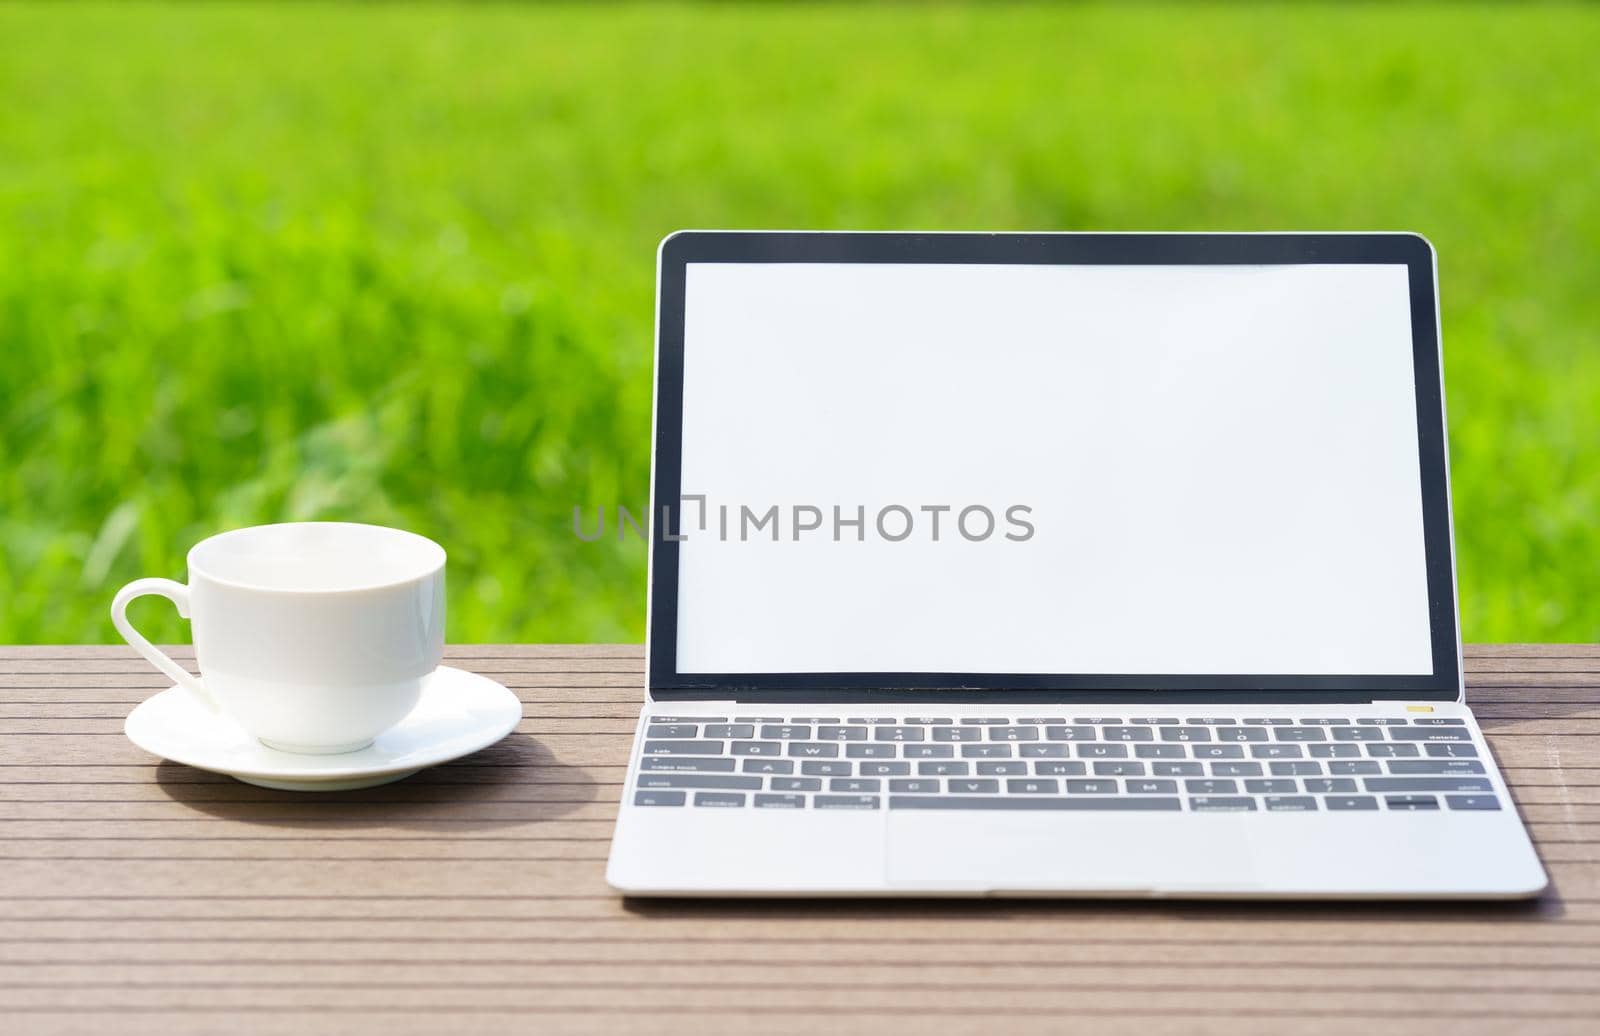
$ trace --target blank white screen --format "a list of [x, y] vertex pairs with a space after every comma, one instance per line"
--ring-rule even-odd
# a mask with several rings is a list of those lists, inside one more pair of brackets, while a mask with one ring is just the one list
[[[706, 530], [686, 505], [679, 565], [677, 668], [681, 673], [880, 672], [1099, 674], [1427, 674], [1432, 672], [1407, 275], [1404, 265], [1130, 266], [689, 263], [685, 297], [682, 492], [707, 496]], [[935, 543], [924, 506], [987, 506], [1000, 520], [991, 538], [972, 543], [952, 529], [955, 511], [944, 513]], [[898, 504], [913, 512], [913, 535], [891, 543], [873, 525], [880, 508]], [[767, 527], [741, 539], [740, 506], [757, 515], [779, 505], [778, 542]], [[1035, 533], [1023, 543], [1006, 539], [1005, 508], [1025, 504]], [[832, 506], [867, 514], [864, 543], [849, 526], [834, 540]], [[793, 506], [820, 507], [824, 526], [793, 539]], [[721, 507], [730, 509], [728, 537], [719, 534]]]

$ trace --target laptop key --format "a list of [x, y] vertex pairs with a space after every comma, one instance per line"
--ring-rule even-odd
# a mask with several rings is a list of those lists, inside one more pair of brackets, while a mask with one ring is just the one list
[[1410, 726], [1406, 727], [1388, 728], [1391, 741], [1436, 742], [1471, 742], [1471, 732], [1463, 727], [1429, 727]]
[[1103, 737], [1109, 741], [1145, 742], [1154, 741], [1154, 733], [1149, 727], [1139, 726], [1109, 726], [1102, 728]]
[[1297, 744], [1258, 744], [1250, 746], [1250, 754], [1252, 758], [1261, 759], [1297, 759], [1304, 757], [1304, 752], [1301, 746]]
[[769, 758], [745, 758], [742, 762], [741, 771], [748, 774], [771, 774], [786, 775], [793, 772], [794, 763], [790, 760]]
[[873, 733], [874, 739], [878, 741], [907, 742], [920, 742], [926, 740], [924, 728], [911, 726], [890, 725], [876, 727]]
[[993, 726], [988, 728], [989, 740], [994, 741], [1036, 741], [1040, 738], [1038, 728], [1026, 726]]
[[1116, 743], [1105, 743], [1081, 743], [1077, 746], [1076, 755], [1080, 758], [1102, 759], [1107, 758], [1127, 758], [1129, 754], [1127, 745]]
[[[1361, 754], [1359, 745], [1351, 743], [1322, 743], [1308, 745], [1310, 756], [1316, 758], [1357, 758]], [[1343, 728], [1334, 728], [1336, 732]]]
[[910, 763], [903, 761], [886, 762], [882, 761], [863, 761], [858, 764], [858, 771], [862, 776], [879, 777], [903, 776], [910, 774]]
[[938, 794], [941, 790], [941, 782], [936, 779], [914, 778], [910, 779], [895, 779], [889, 781], [889, 791], [897, 793], [924, 794]]
[[1388, 773], [1395, 775], [1438, 775], [1442, 774], [1463, 775], [1480, 775], [1486, 773], [1482, 763], [1475, 760], [1461, 759], [1436, 759], [1398, 760], [1388, 761]]
[[1068, 794], [1095, 795], [1115, 795], [1118, 790], [1117, 780], [1067, 780], [1064, 785]]
[[1011, 779], [1006, 782], [1007, 792], [1011, 794], [1056, 794], [1058, 790], [1058, 782], [1054, 779], [1035, 779], [1024, 778], [1020, 779]]
[[826, 725], [817, 727], [816, 738], [820, 741], [864, 741], [867, 737], [867, 726], [842, 726]]
[[1493, 790], [1491, 782], [1485, 777], [1457, 776], [1439, 776], [1435, 777], [1371, 777], [1364, 780], [1365, 791], [1376, 792], [1489, 792]]
[[1416, 726], [1466, 726], [1466, 719], [1458, 718], [1434, 717], [1419, 717], [1413, 719], [1412, 724]]
[[1018, 754], [1024, 758], [1065, 758], [1068, 754], [1068, 747], [1064, 744], [1040, 743], [1025, 743], [1018, 746]]
[[[1013, 757], [1013, 747], [1008, 743], [987, 743], [983, 744], [961, 744], [961, 757], [966, 758], [978, 758], [982, 759], [1003, 758]], [[941, 746], [947, 748], [951, 746]]]
[[[949, 758], [954, 756], [954, 746], [949, 744], [905, 744], [902, 749], [902, 757], [916, 759], [939, 758]], [[962, 745], [963, 749], [974, 747], [992, 747], [990, 746], [978, 746]], [[991, 746], [1004, 749], [1009, 753], [1009, 746]]]
[[1335, 811], [1369, 811], [1378, 809], [1376, 797], [1371, 796], [1330, 795], [1323, 800], [1327, 809]]
[[837, 758], [840, 754], [840, 745], [835, 742], [813, 742], [789, 741], [787, 749], [787, 754], [792, 757], [803, 758]]
[[1250, 725], [1274, 726], [1289, 725], [1294, 721], [1287, 718], [1254, 718], [1248, 717], [1243, 720], [1243, 724]]
[[1451, 810], [1492, 810], [1497, 811], [1501, 809], [1498, 798], [1492, 795], [1445, 795], [1446, 801]]
[[1343, 727], [1332, 730], [1332, 735], [1335, 741], [1380, 741], [1384, 738], [1381, 729], [1374, 727]]
[[949, 725], [956, 721], [950, 717], [905, 717], [903, 722], [908, 725], [928, 726]]
[[1348, 778], [1312, 778], [1304, 780], [1304, 787], [1307, 792], [1316, 793], [1346, 793], [1358, 791], [1355, 780]]
[[889, 809], [994, 810], [1134, 811], [1175, 811], [1182, 808], [1177, 797], [1123, 796], [1085, 797], [1037, 796], [968, 796], [945, 795], [941, 796], [890, 796]]
[[[1427, 756], [1437, 758], [1443, 757], [1456, 758], [1476, 758], [1479, 754], [1475, 745], [1468, 743], [1430, 743], [1424, 746]], [[1401, 746], [1396, 747], [1416, 747], [1415, 745]]]
[[1179, 777], [1204, 776], [1204, 764], [1197, 762], [1154, 762], [1152, 766], [1152, 773], [1156, 776]]
[[1313, 726], [1290, 726], [1274, 728], [1274, 737], [1281, 742], [1319, 742], [1327, 740], [1327, 734], [1321, 727]]
[[1260, 776], [1263, 772], [1260, 762], [1214, 762], [1210, 764], [1211, 776], [1216, 777], [1247, 777]]
[[840, 724], [840, 717], [790, 717], [787, 722], [791, 724], [803, 725]]
[[1057, 716], [1044, 717], [1028, 716], [1018, 718], [1015, 725], [1032, 726], [1036, 727], [1054, 724], [1055, 725], [1065, 724], [1067, 720], [1063, 717]]
[[667, 755], [669, 756], [647, 756], [641, 759], [640, 766], [641, 771], [659, 771], [682, 772], [689, 771], [732, 772], [735, 767], [735, 760], [725, 757], [713, 758]]
[[1185, 790], [1191, 794], [1210, 795], [1215, 795], [1238, 792], [1237, 782], [1230, 779], [1190, 779], [1185, 781]]
[[870, 742], [866, 743], [845, 743], [845, 757], [855, 759], [894, 759], [898, 754], [898, 746], [891, 744], [886, 744]]
[[779, 792], [810, 792], [819, 791], [823, 785], [819, 778], [806, 777], [797, 778], [791, 777], [773, 777], [770, 782], [771, 790]]
[[771, 808], [804, 809], [806, 801], [806, 796], [798, 794], [755, 794], [754, 799], [755, 808]]
[[1080, 776], [1086, 774], [1086, 764], [1079, 761], [1044, 760], [1034, 762], [1034, 774], [1040, 776]]
[[[1418, 746], [1414, 744], [1370, 743], [1365, 746], [1368, 757], [1375, 758], [1387, 758], [1414, 757], [1420, 754]], [[1443, 745], [1430, 747], [1449, 748], [1454, 746]]]
[[671, 738], [686, 739], [698, 737], [699, 728], [697, 724], [690, 724], [676, 723], [674, 724], [652, 724], [647, 727], [646, 736], [653, 738]]
[[801, 772], [806, 775], [813, 776], [848, 776], [852, 774], [853, 763], [846, 761], [830, 761], [826, 760], [812, 761], [808, 760], [801, 763]]
[[829, 781], [829, 792], [859, 793], [874, 793], [881, 790], [881, 781], [877, 779], [851, 778], [834, 778]]
[[1187, 759], [1187, 748], [1180, 744], [1141, 744], [1135, 746], [1134, 753], [1137, 758], [1144, 759]]
[[952, 761], [924, 761], [918, 763], [917, 771], [920, 776], [968, 776], [970, 764], [965, 761]]
[[746, 739], [754, 737], [755, 729], [754, 724], [709, 724], [704, 729], [703, 733], [706, 738], [733, 739], [739, 738]]
[[1009, 723], [1009, 720], [1004, 718], [963, 718], [960, 722], [964, 725], [1005, 725]]
[[1266, 811], [1314, 811], [1318, 808], [1316, 799], [1311, 796], [1294, 796], [1268, 796], [1265, 800]]
[[673, 774], [641, 773], [637, 778], [636, 788], [642, 789], [684, 788], [697, 789], [730, 789], [757, 790], [762, 787], [762, 778], [758, 776], [726, 775], [722, 774]]
[[1386, 717], [1363, 717], [1357, 719], [1356, 723], [1360, 725], [1371, 726], [1400, 726], [1407, 725], [1408, 720], [1404, 718]]
[[685, 804], [686, 798], [686, 793], [682, 791], [641, 790], [636, 792], [633, 803], [637, 806], [681, 806]]
[[676, 716], [654, 715], [650, 717], [650, 722], [667, 724], [684, 723], [722, 723], [728, 721], [726, 716]]
[[1313, 761], [1283, 761], [1270, 763], [1269, 767], [1273, 776], [1317, 776], [1323, 774], [1322, 763]]
[[1339, 760], [1328, 763], [1328, 772], [1333, 775], [1346, 776], [1381, 774], [1381, 764], [1374, 760]]
[[1384, 798], [1388, 810], [1439, 810], [1439, 803], [1434, 795], [1389, 795]]
[[693, 804], [697, 807], [708, 807], [721, 808], [744, 807], [747, 797], [743, 792], [697, 792], [694, 797]]
[[1168, 742], [1207, 742], [1212, 740], [1211, 731], [1204, 726], [1172, 726], [1158, 728], [1162, 740]]
[[1015, 776], [1026, 775], [1028, 771], [1026, 763], [1021, 761], [1006, 760], [1002, 761], [981, 761], [976, 764], [976, 773], [985, 776]]
[[992, 779], [957, 778], [951, 778], [948, 782], [950, 790], [953, 794], [974, 794], [995, 793], [999, 792], [999, 781]]
[[1148, 779], [1134, 779], [1126, 782], [1126, 789], [1128, 793], [1141, 795], [1150, 794], [1175, 794], [1178, 790], [1176, 781], [1172, 780]]
[[1298, 721], [1302, 726], [1321, 726], [1325, 727], [1336, 726], [1349, 726], [1349, 720], [1345, 718], [1335, 718], [1322, 717], [1318, 718], [1303, 718]]
[[1229, 717], [1190, 717], [1185, 720], [1186, 724], [1201, 726], [1230, 726], [1236, 724], [1236, 719]]
[[969, 742], [982, 740], [983, 729], [979, 727], [933, 727], [932, 732], [932, 740], [939, 742]]
[[1096, 740], [1096, 729], [1093, 725], [1081, 724], [1065, 726], [1046, 726], [1045, 731], [1046, 738], [1053, 741], [1091, 741]]
[[1201, 796], [1188, 799], [1191, 812], [1234, 812], [1255, 811], [1257, 807], [1256, 800], [1249, 796]]
[[668, 755], [724, 755], [724, 746], [722, 741], [692, 740], [646, 740], [643, 751], [645, 755], [663, 754]]
[[1244, 746], [1237, 744], [1197, 744], [1192, 747], [1192, 753], [1196, 758], [1207, 759], [1244, 759]]
[[1119, 725], [1123, 723], [1122, 718], [1103, 716], [1097, 717], [1073, 717], [1073, 724], [1080, 725]]
[[1141, 762], [1127, 761], [1097, 761], [1093, 764], [1095, 776], [1129, 777], [1134, 776], [1142, 776], [1146, 774], [1145, 764]]
[[1270, 736], [1265, 728], [1255, 727], [1224, 726], [1219, 728], [1216, 732], [1217, 740], [1222, 741], [1245, 742], [1266, 742]]
[[875, 795], [843, 795], [819, 794], [814, 797], [813, 807], [820, 809], [843, 809], [876, 810], [880, 808], [880, 797]]
[[781, 754], [784, 743], [776, 741], [736, 741], [731, 743], [731, 753], [736, 756], [776, 756]]
[[1253, 794], [1294, 795], [1300, 790], [1293, 779], [1274, 778], [1274, 779], [1245, 780], [1245, 790]]
[[1181, 721], [1178, 717], [1131, 717], [1129, 722], [1133, 724], [1139, 724], [1153, 726], [1175, 726], [1180, 725]]

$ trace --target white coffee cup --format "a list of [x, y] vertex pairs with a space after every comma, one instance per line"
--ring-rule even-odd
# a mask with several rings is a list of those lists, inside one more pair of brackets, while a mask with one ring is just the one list
[[[359, 750], [407, 715], [418, 702], [424, 681], [441, 663], [445, 623], [445, 550], [425, 536], [364, 524], [311, 522], [258, 526], [222, 533], [197, 543], [187, 554], [189, 585], [158, 578], [138, 579], [119, 590], [110, 609], [115, 627], [135, 650], [210, 708], [224, 712], [269, 747], [296, 753], [327, 754]], [[126, 617], [126, 606], [135, 598], [151, 594], [167, 597], [190, 622], [200, 676], [194, 677], [135, 630]]]

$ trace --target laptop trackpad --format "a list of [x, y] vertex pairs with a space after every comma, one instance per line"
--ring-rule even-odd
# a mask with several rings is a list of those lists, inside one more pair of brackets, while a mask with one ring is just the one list
[[1025, 811], [896, 811], [888, 816], [887, 881], [893, 886], [934, 890], [994, 891], [1078, 891], [1116, 893], [1250, 892], [1258, 886], [1245, 819], [1213, 814], [1132, 814], [1097, 815]]

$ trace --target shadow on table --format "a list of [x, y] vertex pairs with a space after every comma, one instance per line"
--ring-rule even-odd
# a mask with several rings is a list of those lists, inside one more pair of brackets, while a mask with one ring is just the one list
[[1335, 902], [1077, 899], [1065, 900], [991, 898], [987, 899], [909, 898], [885, 899], [716, 899], [624, 898], [624, 910], [641, 919], [727, 919], [758, 914], [768, 920], [907, 920], [924, 917], [979, 920], [1009, 917], [1060, 918], [1063, 922], [1105, 916], [1160, 916], [1197, 921], [1378, 921], [1403, 919], [1419, 922], [1462, 921], [1555, 921], [1566, 913], [1555, 883], [1540, 898], [1527, 901]]
[[547, 746], [531, 735], [514, 733], [497, 744], [458, 760], [422, 771], [400, 781], [361, 790], [324, 792], [288, 791], [263, 788], [173, 762], [162, 762], [156, 769], [157, 784], [174, 803], [215, 818], [271, 827], [325, 829], [331, 824], [379, 824], [392, 827], [410, 827], [437, 833], [464, 832], [560, 820], [613, 793], [589, 770], [560, 761]]

